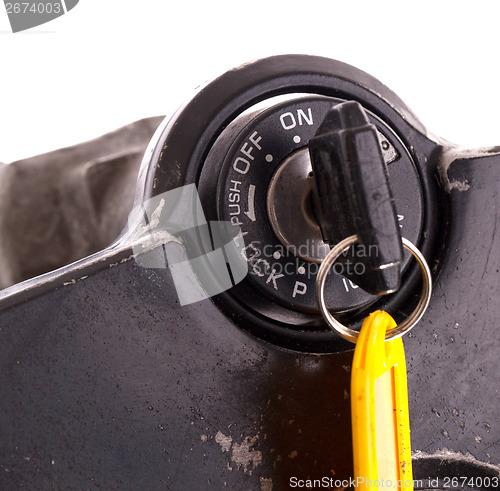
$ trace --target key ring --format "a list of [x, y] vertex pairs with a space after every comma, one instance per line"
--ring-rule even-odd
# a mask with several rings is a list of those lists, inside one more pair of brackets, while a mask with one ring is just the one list
[[[328, 272], [340, 255], [352, 245], [358, 241], [357, 235], [351, 235], [332, 248], [321, 264], [317, 275], [316, 284], [316, 294], [319, 306], [322, 314], [331, 329], [335, 331], [350, 342], [356, 343], [359, 333], [356, 331], [345, 326], [332, 316], [326, 305], [324, 295], [324, 288]], [[410, 252], [419, 263], [424, 278], [422, 293], [419, 301], [414, 311], [400, 324], [386, 333], [385, 339], [386, 341], [397, 338], [410, 331], [421, 318], [425, 312], [429, 304], [432, 291], [432, 282], [430, 269], [424, 257], [417, 247], [403, 236], [402, 241], [404, 248]]]

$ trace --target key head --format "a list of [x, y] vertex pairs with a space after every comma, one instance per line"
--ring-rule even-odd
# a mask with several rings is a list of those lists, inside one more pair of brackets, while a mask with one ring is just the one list
[[309, 141], [309, 150], [314, 175], [313, 198], [315, 213], [319, 223], [324, 241], [331, 246], [351, 235], [358, 235], [358, 243], [343, 260], [349, 267], [343, 267], [344, 275], [369, 293], [382, 295], [399, 289], [403, 251], [395, 204], [389, 182], [387, 170], [375, 127], [360, 104], [353, 100], [335, 106], [329, 111], [314, 137]]

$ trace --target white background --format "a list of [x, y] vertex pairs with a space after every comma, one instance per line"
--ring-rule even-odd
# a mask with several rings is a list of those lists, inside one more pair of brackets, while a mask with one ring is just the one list
[[170, 113], [189, 96], [196, 86], [234, 66], [260, 57], [285, 53], [302, 53], [326, 56], [344, 61], [372, 74], [398, 94], [432, 132], [454, 142], [470, 147], [500, 144], [500, 70], [500, 19], [496, 2], [394, 1], [315, 1], [235, 0], [231, 1], [145, 0], [81, 0], [73, 10], [52, 22], [22, 33], [12, 34], [4, 8], [0, 3], [0, 161], [9, 162], [89, 139], [143, 117]]

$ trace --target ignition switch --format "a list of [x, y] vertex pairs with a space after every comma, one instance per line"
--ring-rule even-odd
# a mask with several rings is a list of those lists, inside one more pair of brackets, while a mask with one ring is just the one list
[[[315, 297], [315, 282], [319, 266], [329, 250], [321, 231], [321, 210], [313, 198], [314, 175], [310, 155], [311, 141], [318, 143], [321, 124], [331, 109], [350, 101], [358, 103], [378, 144], [377, 150], [386, 167], [397, 213], [394, 225], [404, 237], [425, 251], [424, 243], [430, 236], [426, 209], [433, 200], [428, 200], [429, 178], [423, 159], [408, 142], [413, 132], [397, 106], [398, 102], [389, 91], [363, 73], [338, 62], [316, 57], [291, 56], [265, 60], [245, 67], [245, 77], [239, 71], [229, 72], [209, 85], [181, 112], [182, 120], [167, 128], [162, 146], [154, 150], [158, 166], [149, 183], [155, 194], [174, 188], [182, 183], [196, 183], [207, 220], [229, 222], [242, 231], [245, 244], [241, 252], [248, 262], [248, 274], [244, 280], [212, 300], [240, 326], [265, 340], [288, 348], [306, 351], [338, 351], [351, 348], [326, 326], [320, 314]], [[418, 290], [419, 272], [409, 265], [410, 255], [405, 253], [399, 267], [400, 257], [384, 258], [384, 266], [393, 274], [391, 278], [380, 275], [373, 285], [355, 280], [361, 265], [373, 270], [376, 266], [368, 260], [350, 260], [349, 256], [335, 265], [335, 273], [328, 276], [325, 287], [325, 300], [330, 309], [347, 325], [356, 328], [368, 310], [379, 306], [402, 311], [403, 317], [410, 297]], [[373, 294], [396, 289], [401, 273], [403, 286], [393, 295], [382, 297]], [[378, 255], [368, 248], [367, 256]], [[378, 245], [367, 240], [364, 245]], [[173, 143], [184, 141], [182, 146]]]

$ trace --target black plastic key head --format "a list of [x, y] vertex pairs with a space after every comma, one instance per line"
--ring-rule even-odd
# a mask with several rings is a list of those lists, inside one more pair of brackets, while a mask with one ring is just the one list
[[315, 212], [319, 223], [324, 241], [331, 246], [351, 235], [358, 235], [358, 244], [343, 259], [345, 265], [350, 260], [351, 267], [343, 269], [343, 275], [371, 294], [385, 294], [397, 290], [400, 284], [400, 266], [404, 255], [395, 205], [389, 182], [387, 170], [375, 127], [369, 120], [362, 106], [358, 102], [350, 101], [335, 106], [329, 111], [314, 137], [308, 142], [314, 177], [313, 196]]

